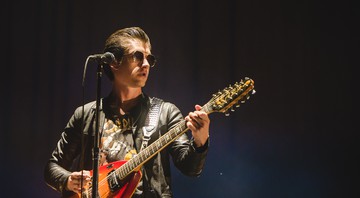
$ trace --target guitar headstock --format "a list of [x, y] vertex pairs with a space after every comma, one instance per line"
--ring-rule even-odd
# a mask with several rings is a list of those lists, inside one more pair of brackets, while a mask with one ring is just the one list
[[239, 82], [238, 82], [225, 88], [217, 93], [213, 94], [213, 96], [211, 100], [205, 105], [208, 110], [208, 112], [221, 112], [226, 114], [224, 115], [228, 115], [228, 110], [234, 111], [234, 110], [233, 106], [238, 107], [240, 106], [239, 102], [241, 103], [245, 103], [245, 101], [249, 99], [251, 95], [255, 94], [254, 85], [254, 81], [247, 77]]

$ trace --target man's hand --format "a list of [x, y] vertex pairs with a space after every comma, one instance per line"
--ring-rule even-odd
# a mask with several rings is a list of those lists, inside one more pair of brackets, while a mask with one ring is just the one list
[[[81, 193], [81, 178], [82, 172], [80, 171], [78, 172], [72, 172], [67, 181], [66, 189], [72, 191], [73, 191], [77, 193]], [[88, 186], [91, 181], [90, 171], [84, 170], [83, 173], [83, 190], [88, 187]]]
[[194, 139], [195, 145], [197, 147], [203, 146], [206, 142], [209, 136], [209, 130], [210, 120], [207, 113], [199, 110], [201, 110], [201, 106], [199, 105], [195, 105], [195, 110], [194, 112], [190, 112], [185, 118], [187, 126], [192, 132], [192, 135]]

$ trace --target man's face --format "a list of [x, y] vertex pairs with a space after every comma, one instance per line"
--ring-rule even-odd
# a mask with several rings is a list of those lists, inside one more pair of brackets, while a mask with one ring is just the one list
[[[129, 51], [125, 52], [125, 54], [120, 62], [111, 66], [114, 76], [114, 80], [115, 86], [125, 87], [132, 88], [139, 88], [144, 87], [148, 78], [150, 65], [147, 59], [143, 57], [143, 61], [138, 61], [138, 59], [134, 58], [134, 52], [142, 52], [145, 57], [151, 53], [149, 45], [139, 40], [131, 40], [130, 43]], [[139, 54], [141, 53], [136, 53]]]

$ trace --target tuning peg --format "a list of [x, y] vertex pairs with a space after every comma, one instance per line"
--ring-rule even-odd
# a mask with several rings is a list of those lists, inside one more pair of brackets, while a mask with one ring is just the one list
[[245, 80], [249, 80], [250, 78], [249, 77], [245, 77]]
[[234, 98], [231, 96], [227, 96], [226, 99], [232, 100]]
[[252, 93], [253, 96], [256, 92], [253, 88]]
[[235, 107], [238, 108], [240, 107], [240, 104], [236, 104]]
[[231, 107], [230, 111], [231, 109], [231, 112], [234, 112], [235, 111], [233, 107]]
[[229, 116], [231, 114], [229, 112], [225, 112], [225, 116]]
[[245, 103], [245, 100], [242, 100], [239, 102], [244, 103]]
[[246, 98], [248, 101], [250, 99], [250, 95], [247, 95]]

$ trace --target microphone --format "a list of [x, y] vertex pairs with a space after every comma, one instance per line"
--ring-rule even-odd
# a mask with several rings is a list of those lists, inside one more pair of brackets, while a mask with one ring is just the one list
[[115, 57], [112, 53], [108, 52], [107, 52], [103, 54], [98, 54], [90, 55], [89, 58], [90, 60], [94, 60], [99, 64], [110, 64], [116, 61]]

